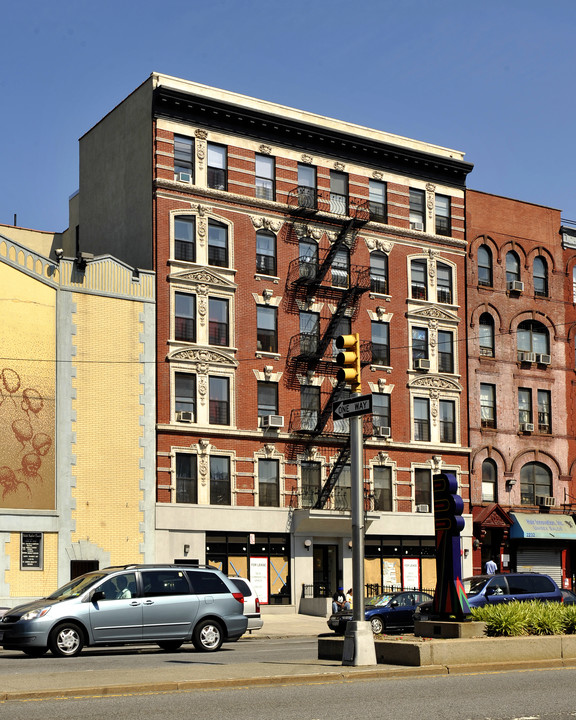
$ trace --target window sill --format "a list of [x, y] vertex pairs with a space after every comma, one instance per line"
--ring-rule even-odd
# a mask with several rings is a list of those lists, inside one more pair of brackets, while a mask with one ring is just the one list
[[274, 284], [279, 284], [280, 280], [281, 279], [277, 276], [260, 273], [255, 273], [254, 278], [257, 281], [265, 281], [271, 282]]
[[281, 357], [282, 356], [278, 353], [274, 353], [262, 351], [256, 351], [255, 356], [255, 357], [259, 359], [266, 358], [270, 358], [279, 361]]
[[372, 372], [379, 371], [383, 371], [389, 374], [391, 374], [392, 370], [392, 367], [388, 365], [375, 364], [371, 364], [370, 367], [370, 371]]
[[370, 291], [369, 296], [370, 299], [382, 299], [386, 301], [386, 302], [390, 302], [391, 300], [391, 295], [386, 293], [379, 293], [374, 291]]

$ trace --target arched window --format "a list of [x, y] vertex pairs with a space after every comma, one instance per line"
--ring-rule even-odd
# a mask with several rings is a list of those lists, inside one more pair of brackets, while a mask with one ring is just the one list
[[549, 354], [549, 336], [548, 331], [542, 323], [532, 320], [526, 320], [519, 324], [517, 332], [517, 348], [518, 352], [529, 353]]
[[548, 272], [546, 260], [542, 256], [538, 256], [534, 259], [533, 266], [533, 272], [534, 292], [536, 296], [548, 296]]
[[256, 269], [258, 273], [267, 275], [276, 276], [276, 237], [271, 232], [265, 231], [258, 231], [256, 234]]
[[480, 355], [486, 357], [495, 357], [494, 332], [494, 321], [490, 313], [484, 313], [480, 316], [479, 323], [479, 335]]
[[552, 474], [548, 467], [541, 463], [537, 462], [528, 463], [522, 467], [520, 476], [521, 484], [521, 503], [524, 505], [534, 505], [538, 504], [538, 498], [552, 496]]
[[490, 459], [486, 459], [482, 465], [482, 502], [497, 502], [497, 468], [495, 462]]
[[506, 254], [506, 279], [508, 288], [510, 288], [510, 283], [520, 281], [520, 263], [519, 258], [516, 252], [511, 251]]
[[486, 245], [481, 245], [478, 250], [478, 285], [491, 287], [493, 283], [492, 258], [492, 254], [490, 250]]

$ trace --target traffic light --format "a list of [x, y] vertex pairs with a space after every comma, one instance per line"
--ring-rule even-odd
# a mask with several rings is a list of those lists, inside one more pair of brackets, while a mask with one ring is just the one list
[[451, 535], [455, 536], [459, 535], [464, 528], [465, 522], [462, 516], [463, 508], [463, 500], [458, 494], [458, 485], [455, 473], [441, 473], [433, 477], [435, 527], [437, 531], [448, 531]]
[[341, 335], [336, 338], [336, 348], [343, 351], [338, 353], [336, 358], [336, 362], [340, 367], [337, 374], [337, 378], [338, 382], [346, 382], [350, 384], [353, 392], [361, 392], [361, 386], [360, 342], [358, 333], [353, 335]]

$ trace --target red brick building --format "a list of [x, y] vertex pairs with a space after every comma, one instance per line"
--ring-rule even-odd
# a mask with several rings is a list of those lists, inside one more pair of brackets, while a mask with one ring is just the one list
[[474, 573], [482, 572], [487, 560], [493, 557], [502, 570], [534, 570], [551, 573], [560, 584], [571, 585], [574, 567], [572, 546], [576, 533], [570, 505], [576, 497], [573, 481], [575, 415], [567, 410], [574, 405], [574, 311], [573, 276], [576, 260], [575, 247], [562, 239], [559, 210], [469, 190], [466, 195], [468, 251], [468, 313], [469, 395], [472, 499], [474, 524]]
[[[79, 242], [84, 251], [109, 252], [132, 265], [155, 270], [157, 278], [157, 559], [208, 562], [255, 579], [263, 602], [299, 605], [302, 594], [323, 597], [341, 583], [351, 585], [349, 442], [347, 422], [332, 420], [332, 403], [348, 391], [336, 382], [333, 339], [343, 333], [358, 332], [363, 344], [362, 392], [373, 395], [374, 413], [364, 419], [364, 481], [366, 504], [366, 583], [432, 587], [435, 581], [431, 478], [441, 468], [456, 471], [468, 514], [469, 484], [467, 418], [465, 180], [471, 168], [462, 153], [155, 73], [80, 140]], [[468, 558], [472, 534], [469, 520], [463, 538], [463, 555]]]

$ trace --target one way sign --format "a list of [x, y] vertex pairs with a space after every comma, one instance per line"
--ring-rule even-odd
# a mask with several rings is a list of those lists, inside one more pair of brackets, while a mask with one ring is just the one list
[[333, 404], [333, 420], [339, 420], [361, 415], [367, 414], [372, 412], [372, 394], [366, 395], [338, 401]]

